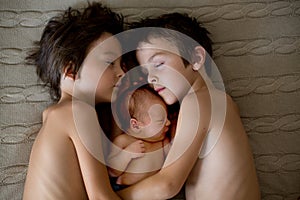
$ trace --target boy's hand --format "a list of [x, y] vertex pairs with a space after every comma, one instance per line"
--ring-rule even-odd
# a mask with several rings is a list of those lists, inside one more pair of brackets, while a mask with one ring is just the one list
[[131, 158], [136, 158], [144, 156], [145, 150], [145, 145], [143, 141], [141, 140], [137, 140], [139, 141], [136, 141], [128, 145], [125, 149], [127, 151], [131, 153], [129, 154], [133, 157]]

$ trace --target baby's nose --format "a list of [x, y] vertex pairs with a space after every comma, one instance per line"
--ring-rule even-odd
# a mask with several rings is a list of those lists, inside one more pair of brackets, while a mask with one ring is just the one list
[[166, 122], [165, 126], [169, 126], [171, 123], [169, 119], [167, 119]]

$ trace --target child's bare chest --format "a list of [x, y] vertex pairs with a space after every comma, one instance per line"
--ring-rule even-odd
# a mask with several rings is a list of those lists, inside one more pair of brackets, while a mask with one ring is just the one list
[[144, 141], [145, 145], [146, 152], [151, 152], [156, 151], [162, 149], [163, 149], [163, 143], [162, 141], [156, 142], [153, 143]]

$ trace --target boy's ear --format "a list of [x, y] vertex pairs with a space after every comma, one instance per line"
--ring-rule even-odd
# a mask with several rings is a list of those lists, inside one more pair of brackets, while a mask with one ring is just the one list
[[206, 53], [205, 49], [201, 46], [196, 46], [194, 50], [194, 57], [195, 55], [194, 61], [192, 67], [192, 68], [194, 71], [198, 71], [204, 64], [205, 63]]
[[75, 65], [71, 60], [64, 68], [63, 75], [64, 73], [64, 78], [68, 77], [74, 80], [76, 79], [77, 73], [76, 71], [75, 73]]
[[136, 119], [132, 118], [130, 120], [130, 126], [131, 130], [134, 130], [132, 131], [137, 132], [140, 128], [138, 124], [138, 121]]

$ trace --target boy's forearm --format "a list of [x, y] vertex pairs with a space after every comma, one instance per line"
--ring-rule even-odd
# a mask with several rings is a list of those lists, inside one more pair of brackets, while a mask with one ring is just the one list
[[[153, 186], [152, 188], [150, 185], [138, 183], [136, 184], [131, 186], [117, 192], [118, 195], [124, 200], [138, 200], [142, 199], [144, 200], [151, 199], [149, 198], [153, 199], [153, 192], [149, 192], [153, 190]], [[154, 183], [153, 185], [155, 185]]]
[[158, 200], [171, 198], [173, 196], [174, 191], [172, 191], [172, 188], [169, 183], [168, 180], [164, 179], [159, 175], [155, 174], [155, 175], [149, 177], [131, 186], [117, 192], [117, 193], [122, 199], [127, 200], [141, 200], [139, 199], [148, 200]]
[[122, 153], [122, 150], [121, 152], [111, 157], [109, 157], [108, 161], [109, 173], [111, 173], [110, 175], [115, 177], [121, 175], [126, 169], [131, 160], [131, 158], [127, 155]]
[[110, 167], [108, 167], [108, 174], [112, 177], [117, 177], [121, 176], [124, 172], [125, 171], [120, 171]]

